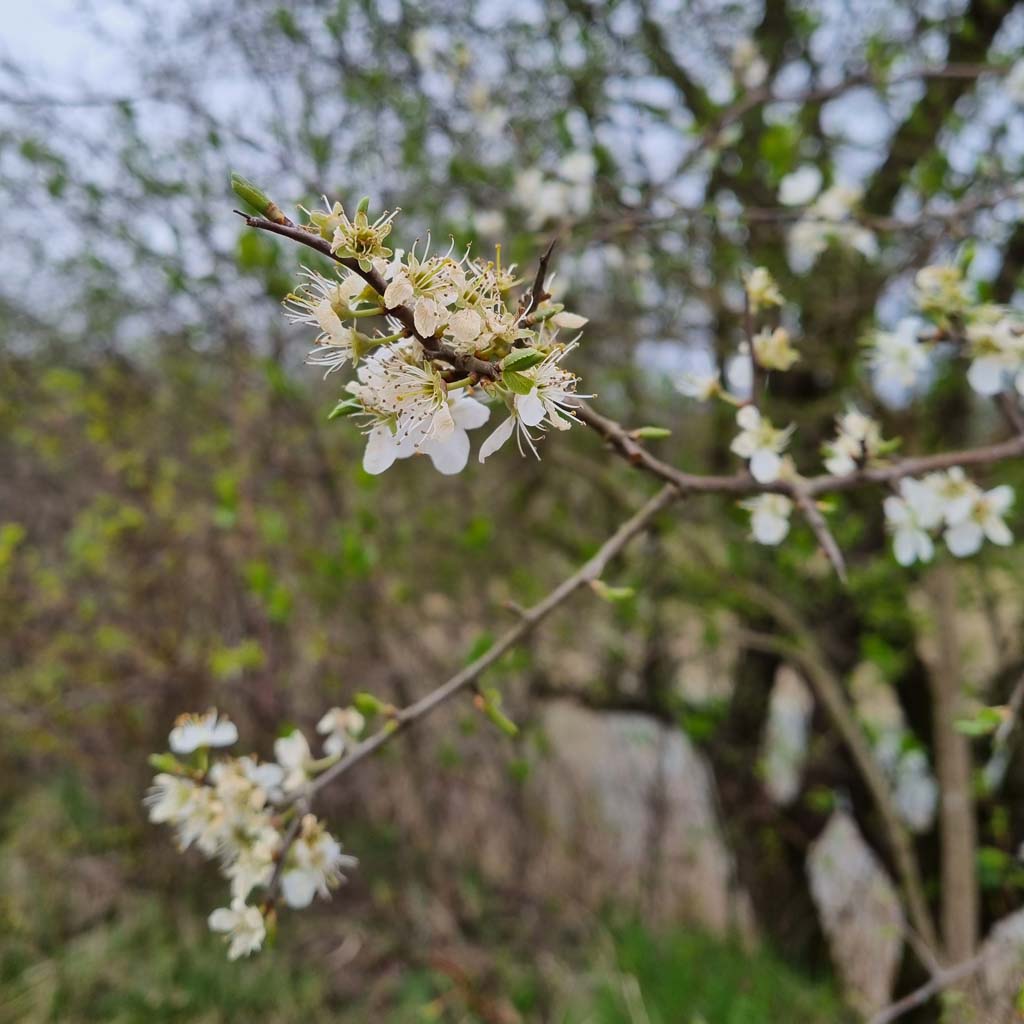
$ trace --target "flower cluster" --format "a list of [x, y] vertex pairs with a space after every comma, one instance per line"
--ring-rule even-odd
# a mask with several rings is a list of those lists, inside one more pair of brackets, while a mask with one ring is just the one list
[[896, 442], [883, 440], [880, 425], [875, 420], [856, 409], [852, 408], [837, 418], [837, 433], [835, 439], [824, 446], [825, 467], [829, 473], [839, 476], [845, 476], [866, 465], [872, 464], [880, 457], [894, 450]]
[[[355, 866], [355, 859], [342, 853], [340, 844], [311, 813], [302, 813], [298, 800], [310, 779], [339, 760], [349, 742], [361, 734], [366, 722], [356, 708], [331, 708], [320, 721], [318, 730], [324, 737], [324, 757], [314, 758], [304, 734], [296, 730], [274, 742], [275, 760], [263, 762], [250, 755], [211, 757], [211, 752], [237, 743], [238, 733], [233, 723], [215, 710], [179, 718], [169, 736], [170, 753], [155, 755], [151, 761], [159, 770], [145, 799], [151, 822], [173, 826], [180, 850], [193, 846], [208, 858], [215, 859], [230, 885], [231, 905], [213, 911], [208, 922], [211, 930], [226, 933], [230, 960], [258, 951], [272, 922], [276, 886], [285, 904], [296, 909], [310, 905], [316, 895], [326, 897], [343, 879], [342, 870]], [[264, 890], [263, 902], [251, 902], [255, 890]]]
[[[428, 253], [430, 249], [393, 252], [383, 244], [391, 230], [393, 213], [369, 222], [365, 201], [351, 221], [337, 202], [325, 212], [310, 213], [307, 229], [329, 242], [332, 252], [349, 262], [336, 278], [307, 270], [303, 284], [285, 300], [290, 320], [316, 328], [319, 335], [307, 361], [325, 367], [328, 374], [352, 364], [356, 372], [333, 414], [354, 416], [368, 438], [362, 466], [368, 473], [379, 474], [399, 460], [418, 454], [428, 455], [439, 472], [454, 475], [466, 467], [470, 450], [468, 432], [487, 423], [491, 411], [478, 397], [502, 402], [510, 414], [479, 450], [481, 462], [516, 432], [520, 449], [537, 453], [535, 432], [550, 428], [565, 430], [574, 422], [573, 407], [578, 398], [576, 376], [559, 365], [574, 345], [561, 341], [559, 331], [578, 331], [587, 321], [547, 299], [539, 304], [510, 298], [519, 283], [513, 267], [502, 267], [499, 247], [495, 261]], [[383, 317], [389, 328], [372, 336], [357, 330], [356, 324], [369, 317]], [[469, 361], [485, 362], [484, 373], [455, 371]]]
[[780, 184], [780, 200], [786, 205], [805, 206], [800, 217], [789, 230], [787, 241], [788, 261], [796, 272], [807, 272], [832, 242], [854, 249], [869, 260], [878, 255], [878, 242], [873, 231], [856, 221], [852, 213], [862, 197], [862, 190], [857, 187], [841, 183], [834, 184], [818, 194], [823, 177], [816, 167], [807, 165], [786, 176]]
[[952, 347], [954, 351], [970, 361], [966, 379], [974, 391], [983, 396], [993, 396], [1012, 389], [1024, 396], [1024, 316], [1017, 310], [1000, 304], [975, 302], [959, 267], [948, 265], [922, 267], [915, 277], [915, 300], [920, 313], [931, 321], [931, 326], [918, 317], [905, 317], [894, 332], [877, 332], [872, 340], [871, 363], [879, 377], [905, 388], [913, 388], [927, 369], [938, 346]]
[[946, 471], [929, 474], [922, 479], [906, 478], [900, 481], [898, 494], [886, 497], [884, 507], [887, 527], [892, 534], [894, 555], [901, 565], [908, 566], [917, 561], [929, 562], [934, 554], [933, 534], [941, 533], [948, 549], [956, 557], [967, 557], [976, 553], [986, 539], [997, 545], [1006, 546], [1012, 543], [1012, 534], [1003, 519], [1015, 499], [1013, 489], [1003, 484], [986, 492], [969, 479], [958, 466]]
[[[922, 340], [923, 320], [906, 317], [894, 332], [876, 332], [867, 357], [872, 370], [905, 389], [915, 385], [930, 361], [935, 338], [955, 338], [962, 331], [961, 345], [972, 362], [967, 376], [976, 390], [986, 393], [990, 375], [1001, 387], [1024, 386], [1024, 318], [1010, 308], [973, 304], [960, 271], [951, 267], [928, 267], [917, 274], [915, 296], [918, 309], [935, 321], [937, 333], [933, 339]], [[975, 555], [986, 539], [997, 545], [1010, 545], [1013, 537], [1004, 520], [1015, 495], [1006, 484], [984, 492], [957, 467], [919, 479], [902, 478], [897, 492], [884, 501], [885, 520], [892, 535], [895, 558], [905, 566], [934, 557], [934, 537], [940, 535], [954, 557]], [[729, 446], [734, 455], [746, 460], [751, 477], [759, 484], [777, 488], [738, 503], [750, 514], [751, 536], [758, 543], [774, 546], [786, 539], [795, 505], [790, 487], [802, 484], [792, 458], [785, 454], [795, 427], [778, 428], [755, 403], [725, 389], [718, 372], [685, 375], [676, 386], [687, 396], [704, 402], [716, 398], [737, 407], [736, 420], [739, 430]], [[883, 437], [880, 423], [854, 406], [836, 417], [836, 435], [823, 449], [825, 470], [835, 477], [845, 477], [866, 468], [882, 466], [900, 443]], [[749, 341], [742, 344], [737, 358], [753, 370], [786, 372], [800, 358], [784, 328], [764, 328], [756, 333], [748, 323]], [[784, 298], [770, 273], [760, 266], [745, 276], [746, 308], [750, 314], [784, 305]]]

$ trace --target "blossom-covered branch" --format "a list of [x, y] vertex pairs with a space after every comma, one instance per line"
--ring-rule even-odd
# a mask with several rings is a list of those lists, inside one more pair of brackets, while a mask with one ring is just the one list
[[[147, 799], [151, 821], [174, 826], [182, 850], [191, 846], [218, 862], [231, 885], [231, 904], [210, 914], [210, 929], [227, 933], [232, 960], [258, 950], [276, 923], [275, 904], [279, 896], [292, 908], [308, 907], [317, 895], [325, 897], [343, 881], [343, 872], [356, 864], [310, 810], [317, 793], [462, 691], [475, 688], [479, 710], [502, 727], [512, 727], [501, 711], [499, 697], [478, 687], [481, 676], [578, 590], [599, 580], [609, 563], [665, 509], [680, 496], [675, 486], [665, 486], [619, 527], [585, 563], [536, 604], [520, 612], [518, 622], [470, 664], [409, 706], [398, 710], [364, 693], [353, 707], [329, 709], [317, 726], [324, 739], [322, 757], [315, 757], [304, 734], [297, 730], [275, 741], [273, 761], [262, 762], [253, 756], [211, 758], [211, 752], [238, 742], [236, 726], [216, 712], [181, 717], [169, 736], [170, 752], [151, 759], [159, 770]], [[363, 738], [369, 716], [380, 716], [383, 725]], [[252, 893], [263, 890], [259, 902], [252, 902]]]

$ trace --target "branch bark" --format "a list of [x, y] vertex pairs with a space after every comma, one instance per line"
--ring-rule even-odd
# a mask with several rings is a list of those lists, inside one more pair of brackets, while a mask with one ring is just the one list
[[975, 869], [977, 830], [973, 796], [971, 755], [968, 738], [956, 730], [955, 722], [962, 712], [962, 671], [957, 633], [957, 608], [954, 576], [950, 565], [935, 568], [928, 581], [928, 594], [936, 616], [936, 656], [929, 668], [928, 677], [932, 698], [933, 733], [936, 773], [941, 794], [940, 817], [942, 932], [945, 960], [951, 964], [965, 960], [974, 954], [977, 945], [979, 912]]

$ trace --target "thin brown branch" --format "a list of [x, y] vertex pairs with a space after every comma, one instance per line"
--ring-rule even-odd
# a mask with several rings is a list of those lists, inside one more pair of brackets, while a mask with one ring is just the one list
[[523, 311], [522, 318], [525, 319], [535, 312], [541, 303], [550, 297], [545, 288], [549, 264], [557, 242], [557, 238], [553, 238], [540, 258], [535, 279], [529, 294], [529, 299]]
[[925, 1003], [940, 992], [974, 975], [983, 965], [991, 950], [986, 950], [970, 959], [934, 973], [930, 980], [906, 996], [879, 1011], [870, 1019], [869, 1024], [889, 1024]]
[[822, 549], [835, 570], [841, 582], [847, 583], [847, 573], [844, 557], [821, 511], [814, 500], [797, 482], [794, 486], [794, 502], [800, 510]]
[[[608, 564], [660, 513], [680, 497], [674, 486], [665, 486], [613, 533], [590, 559], [533, 606], [521, 610], [517, 624], [503, 634], [494, 645], [464, 668], [414, 703], [391, 715], [381, 728], [356, 746], [344, 757], [310, 782], [295, 800], [299, 816], [321, 790], [384, 746], [401, 732], [413, 726], [457, 694], [473, 686], [485, 672], [531, 633], [533, 629], [581, 588], [600, 578]], [[271, 885], [271, 896], [276, 892], [283, 864], [298, 834], [298, 825], [292, 824], [278, 853], [278, 862]]]

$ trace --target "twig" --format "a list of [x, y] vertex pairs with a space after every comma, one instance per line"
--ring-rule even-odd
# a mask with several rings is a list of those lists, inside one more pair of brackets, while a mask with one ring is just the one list
[[842, 583], [847, 583], [847, 573], [844, 557], [823, 515], [815, 502], [797, 481], [793, 483], [794, 502], [800, 510], [822, 549], [832, 565]]
[[[309, 805], [320, 791], [389, 742], [401, 732], [420, 721], [459, 692], [472, 686], [483, 673], [532, 632], [535, 627], [579, 589], [600, 577], [608, 564], [662, 511], [679, 498], [679, 491], [673, 486], [665, 486], [611, 535], [591, 558], [535, 605], [522, 610], [519, 622], [505, 633], [493, 646], [456, 674], [414, 703], [398, 711], [376, 732], [358, 744], [343, 758], [307, 784], [294, 801], [301, 819], [302, 808]], [[270, 886], [271, 895], [275, 892], [288, 853], [298, 834], [298, 826], [294, 821], [285, 836], [278, 852], [278, 862]]]
[[990, 954], [992, 947], [965, 961], [936, 972], [929, 981], [896, 1002], [878, 1012], [870, 1019], [869, 1024], [889, 1024], [910, 1011], [926, 1002], [936, 994], [976, 973]]
[[523, 312], [523, 319], [528, 318], [549, 295], [544, 288], [549, 264], [558, 239], [553, 238], [539, 260], [535, 279], [529, 294], [529, 300]]

